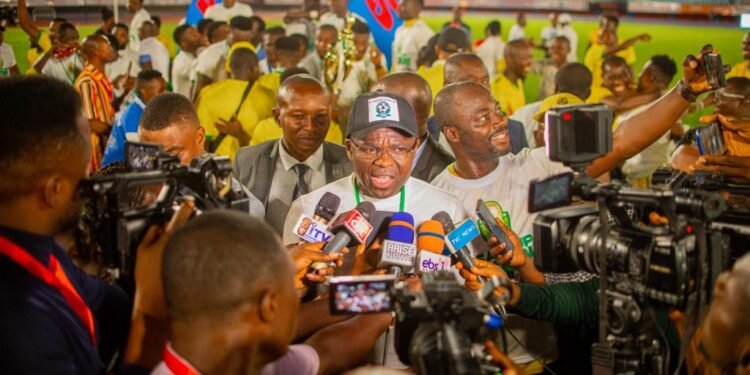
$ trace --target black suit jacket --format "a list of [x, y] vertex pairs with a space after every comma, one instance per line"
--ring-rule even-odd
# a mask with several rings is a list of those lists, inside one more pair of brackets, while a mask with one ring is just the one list
[[[239, 150], [236, 155], [234, 169], [234, 176], [244, 185], [267, 207], [269, 194], [275, 171], [276, 165], [279, 155], [279, 140], [272, 140], [253, 146], [244, 147]], [[323, 159], [326, 183], [332, 182], [350, 175], [353, 169], [352, 163], [348, 158], [344, 147], [328, 142], [323, 142]]]
[[411, 176], [429, 183], [449, 165], [455, 161], [452, 155], [445, 150], [435, 139], [428, 135], [426, 138], [426, 144], [424, 149], [411, 174]]

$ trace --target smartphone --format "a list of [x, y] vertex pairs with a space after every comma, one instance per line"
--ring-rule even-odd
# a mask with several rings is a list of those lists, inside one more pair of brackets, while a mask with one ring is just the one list
[[514, 250], [512, 243], [500, 227], [496, 224], [495, 217], [491, 212], [483, 200], [480, 198], [477, 202], [476, 213], [481, 224], [485, 226], [490, 235], [495, 236], [500, 243], [505, 243], [505, 250], [499, 255], [503, 255]]
[[701, 156], [706, 155], [711, 156], [722, 155], [727, 152], [723, 132], [720, 123], [714, 122], [707, 126], [700, 127], [696, 129], [696, 142]]
[[366, 276], [349, 276], [333, 277], [329, 280], [330, 288], [329, 298], [330, 304], [330, 312], [334, 315], [343, 315], [377, 313], [388, 312], [394, 310], [394, 294], [393, 290], [396, 280], [395, 275], [368, 275]]
[[147, 171], [157, 169], [157, 159], [162, 150], [162, 146], [160, 144], [139, 142], [131, 142], [127, 141], [125, 145], [126, 162], [129, 167], [139, 171]]
[[712, 53], [704, 55], [704, 63], [707, 79], [709, 83], [713, 89], [717, 89], [726, 86], [726, 79], [724, 71], [724, 68], [721, 56], [717, 54]]

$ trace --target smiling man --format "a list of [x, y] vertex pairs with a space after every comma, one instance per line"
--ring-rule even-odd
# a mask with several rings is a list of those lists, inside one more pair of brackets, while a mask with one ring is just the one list
[[461, 221], [465, 217], [461, 205], [453, 195], [410, 176], [415, 155], [419, 145], [416, 117], [412, 108], [406, 100], [397, 95], [381, 92], [371, 92], [360, 95], [355, 102], [350, 116], [346, 139], [347, 156], [352, 160], [354, 171], [353, 175], [334, 182], [301, 197], [292, 203], [284, 227], [284, 244], [296, 243], [298, 239], [293, 230], [294, 225], [301, 214], [312, 215], [318, 200], [327, 192], [334, 193], [341, 198], [340, 212], [352, 209], [362, 201], [371, 201], [379, 211], [408, 212], [414, 216], [416, 225], [428, 220], [439, 211], [445, 211], [453, 217], [454, 221]]

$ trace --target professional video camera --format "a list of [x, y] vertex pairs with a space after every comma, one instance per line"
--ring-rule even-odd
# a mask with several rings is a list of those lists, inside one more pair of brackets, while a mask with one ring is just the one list
[[[410, 363], [418, 374], [465, 374], [498, 373], [499, 367], [487, 359], [483, 349], [484, 340], [493, 337], [502, 325], [502, 319], [490, 310], [491, 306], [503, 305], [510, 297], [509, 284], [498, 277], [491, 278], [480, 291], [475, 293], [467, 290], [457, 281], [455, 275], [447, 271], [439, 271], [422, 275], [422, 289], [410, 292], [406, 282], [400, 282], [392, 275], [381, 276], [337, 277], [331, 279], [330, 303], [332, 314], [353, 314], [395, 311], [398, 322], [400, 342], [404, 344], [396, 350], [408, 353], [408, 358], [401, 358], [406, 363]], [[504, 286], [508, 292], [498, 296], [495, 291]]]
[[[540, 212], [534, 223], [535, 264], [544, 272], [568, 272], [579, 269], [600, 274], [600, 324], [599, 341], [592, 350], [593, 373], [642, 373], [655, 374], [664, 373], [667, 366], [665, 344], [657, 334], [653, 310], [672, 308], [690, 311], [705, 306], [710, 289], [719, 273], [728, 267], [730, 255], [727, 237], [722, 231], [711, 229], [711, 223], [725, 212], [726, 206], [720, 194], [698, 190], [657, 187], [650, 189], [633, 189], [617, 183], [599, 184], [585, 173], [585, 166], [611, 149], [611, 128], [612, 112], [603, 105], [555, 107], [546, 114], [549, 158], [571, 167], [575, 171], [532, 183], [529, 194], [529, 212]], [[596, 205], [581, 202], [578, 206], [559, 208], [571, 204], [576, 197], [586, 201], [595, 201]]]
[[81, 190], [90, 223], [93, 240], [100, 246], [104, 266], [112, 269], [115, 279], [130, 280], [133, 271], [136, 249], [150, 225], [167, 223], [182, 200], [189, 199], [195, 201], [198, 212], [220, 208], [231, 208], [249, 211], [248, 197], [232, 188], [231, 166], [229, 158], [209, 155], [194, 160], [190, 166], [181, 165], [179, 159], [162, 151], [161, 146], [153, 144], [127, 142], [126, 147], [126, 163], [138, 172], [95, 177], [84, 181]]

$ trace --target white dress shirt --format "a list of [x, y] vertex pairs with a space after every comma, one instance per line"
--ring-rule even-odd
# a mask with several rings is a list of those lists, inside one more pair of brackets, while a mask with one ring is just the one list
[[392, 72], [410, 71], [414, 73], [417, 69], [417, 60], [420, 51], [436, 33], [421, 19], [410, 26], [402, 25], [396, 30], [393, 43], [392, 60]]
[[191, 53], [181, 50], [174, 59], [172, 69], [172, 83], [173, 91], [181, 94], [189, 98], [190, 98], [190, 94], [192, 85], [191, 77], [196, 57]]

